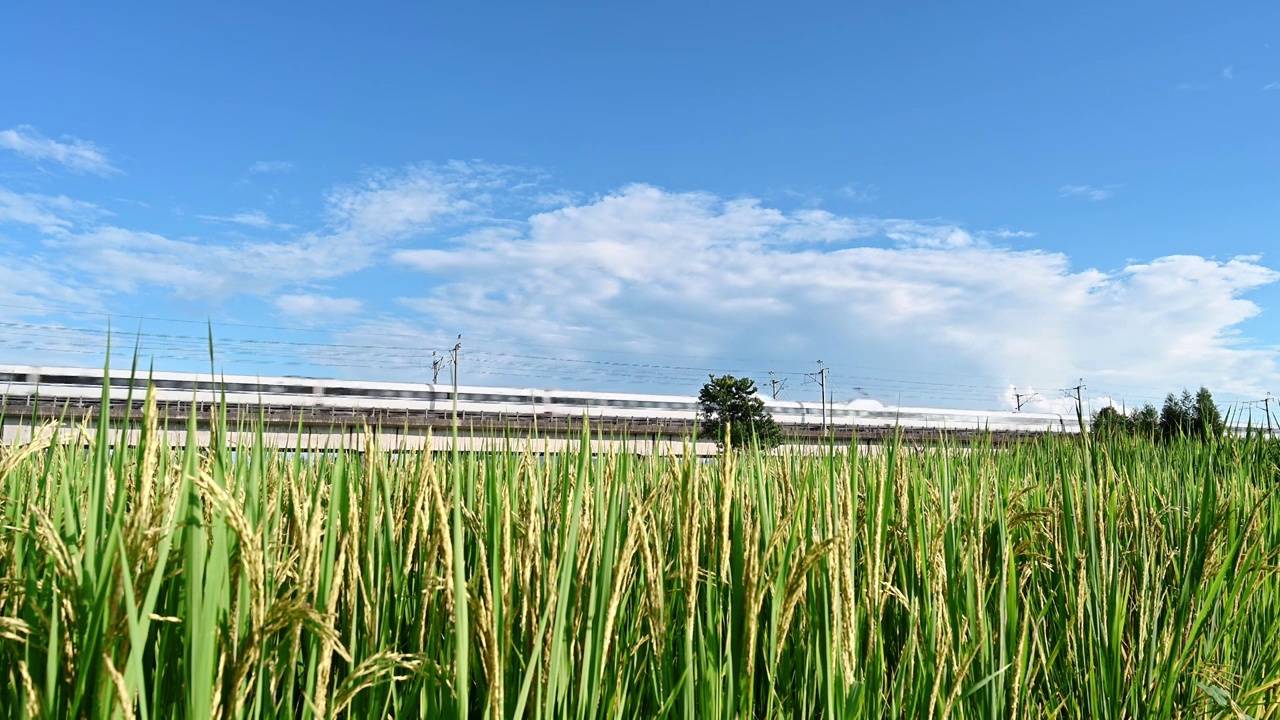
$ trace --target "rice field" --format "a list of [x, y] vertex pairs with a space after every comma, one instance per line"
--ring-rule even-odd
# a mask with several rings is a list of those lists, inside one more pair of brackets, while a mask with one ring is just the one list
[[211, 448], [163, 446], [153, 411], [133, 424], [143, 432], [136, 447], [115, 443], [123, 428], [86, 430], [78, 443], [54, 442], [51, 432], [0, 453], [0, 716], [19, 718], [654, 718], [1085, 718], [1280, 718], [1280, 507], [1275, 448], [1259, 437], [1159, 445], [1133, 438], [1053, 438], [1007, 448], [892, 445], [879, 455], [730, 452], [714, 462], [580, 451], [542, 458], [518, 451], [446, 454], [336, 451], [309, 455], [257, 445], [233, 449], [216, 434]]

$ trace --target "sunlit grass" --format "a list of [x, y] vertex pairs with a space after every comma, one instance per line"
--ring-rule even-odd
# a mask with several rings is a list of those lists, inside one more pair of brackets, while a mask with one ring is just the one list
[[211, 448], [168, 448], [149, 411], [137, 447], [119, 446], [119, 428], [91, 431], [75, 444], [38, 439], [0, 452], [0, 713], [7, 717], [523, 717], [554, 718], [629, 717], [1280, 717], [1280, 511], [1272, 449], [1260, 438], [1164, 445], [1129, 439], [1056, 438], [1004, 448], [910, 450], [895, 444], [878, 455], [731, 453], [716, 461], [576, 453], [540, 458], [517, 450], [458, 455], [382, 451], [299, 454], [256, 445], [235, 450], [216, 432]]

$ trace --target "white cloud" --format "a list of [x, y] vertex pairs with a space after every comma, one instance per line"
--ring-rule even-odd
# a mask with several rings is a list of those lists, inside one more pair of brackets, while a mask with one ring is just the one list
[[1064, 185], [1059, 190], [1059, 197], [1064, 198], [1080, 197], [1092, 201], [1100, 201], [1108, 199], [1114, 196], [1114, 186], [1098, 187], [1087, 185]]
[[992, 238], [1005, 240], [1010, 239], [1027, 239], [1036, 237], [1037, 233], [1029, 231], [1017, 231], [1005, 229], [990, 231], [984, 231], [981, 236]]
[[106, 176], [121, 172], [109, 159], [104, 151], [92, 142], [64, 135], [61, 142], [44, 136], [32, 126], [20, 125], [0, 132], [0, 148], [11, 150], [33, 161], [52, 161], [62, 165], [75, 172], [83, 172]]
[[30, 193], [17, 193], [0, 186], [0, 225], [8, 223], [31, 226], [46, 234], [54, 235], [66, 233], [80, 222], [106, 214], [103, 210], [90, 203], [74, 200], [64, 196], [52, 196]]
[[250, 166], [246, 173], [252, 175], [259, 174], [280, 173], [289, 172], [297, 168], [292, 161], [278, 161], [259, 161]]
[[1229, 66], [1222, 69], [1222, 77], [1226, 80], [1232, 80], [1234, 76], [1234, 70], [1232, 66]]
[[[40, 308], [49, 302], [61, 306], [93, 307], [98, 305], [100, 294], [93, 290], [59, 278], [37, 259], [0, 256], [0, 307], [0, 317], [11, 317], [19, 314], [30, 315], [33, 308], [40, 315]], [[24, 310], [20, 314], [15, 310]]]
[[275, 222], [262, 211], [245, 211], [229, 216], [198, 215], [198, 218], [214, 222], [238, 224], [257, 229], [273, 229], [288, 230], [294, 227], [288, 224]]
[[1271, 82], [1263, 86], [1262, 90], [1280, 90], [1280, 82]]
[[[224, 299], [237, 294], [269, 296], [284, 288], [347, 275], [370, 266], [386, 249], [436, 227], [458, 222], [488, 206], [488, 192], [507, 183], [509, 169], [477, 164], [455, 163], [443, 166], [420, 166], [398, 173], [380, 172], [359, 185], [341, 187], [328, 194], [324, 228], [283, 241], [240, 239], [233, 242], [213, 242], [199, 238], [173, 238], [162, 234], [121, 227], [74, 222], [73, 213], [86, 211], [69, 199], [0, 193], [0, 221], [20, 222], [37, 228], [47, 236], [46, 244], [60, 253], [60, 263], [113, 292], [135, 293], [149, 287], [162, 289], [186, 299]], [[290, 230], [290, 226], [274, 222], [262, 212], [244, 212], [230, 216], [199, 216], [209, 221], [234, 223], [256, 230]]]
[[296, 294], [277, 297], [275, 304], [278, 310], [286, 315], [311, 318], [319, 318], [350, 315], [358, 313], [362, 310], [363, 304], [360, 300], [351, 298], [339, 298], [309, 294]]
[[342, 276], [368, 265], [371, 251], [366, 246], [333, 242], [331, 238], [311, 235], [284, 242], [245, 241], [225, 244], [206, 243], [194, 238], [173, 239], [160, 234], [102, 225], [87, 231], [49, 239], [46, 244], [61, 253], [65, 264], [83, 276], [115, 292], [134, 293], [146, 287], [161, 288], [187, 299], [224, 299], [237, 294], [262, 296], [272, 294], [281, 288]]
[[383, 240], [404, 239], [482, 212], [491, 202], [491, 192], [509, 184], [509, 169], [477, 163], [452, 163], [444, 166], [421, 165], [396, 172], [383, 171], [372, 174], [362, 182], [336, 188], [326, 195], [326, 220], [337, 232], [368, 239]]
[[[544, 354], [596, 361], [614, 351], [653, 353], [665, 358], [766, 358], [827, 359], [845, 395], [856, 385], [891, 403], [897, 400], [893, 387], [863, 375], [938, 377], [940, 383], [980, 385], [962, 400], [941, 394], [934, 402], [990, 406], [1013, 401], [1005, 385], [1041, 388], [1038, 409], [1065, 408], [1055, 389], [1082, 376], [1099, 395], [1121, 400], [1135, 386], [1167, 389], [1207, 384], [1216, 391], [1254, 394], [1279, 379], [1275, 349], [1254, 347], [1236, 332], [1261, 310], [1245, 294], [1280, 279], [1255, 256], [1216, 260], [1192, 256], [1158, 258], [1108, 270], [1076, 268], [1065, 254], [1003, 248], [996, 241], [1031, 238], [1029, 231], [969, 229], [955, 222], [841, 215], [815, 208], [784, 210], [755, 199], [633, 185], [590, 199], [566, 195], [554, 210], [538, 209], [539, 185], [517, 185], [511, 170], [472, 163], [382, 172], [332, 191], [318, 229], [275, 242], [246, 238], [224, 241], [172, 236], [103, 224], [98, 208], [60, 196], [26, 195], [0, 190], [0, 221], [37, 228], [50, 252], [37, 266], [49, 275], [76, 279], [59, 285], [46, 275], [40, 294], [133, 293], [198, 300], [252, 297], [271, 303], [280, 313], [305, 319], [355, 315], [367, 308], [355, 292], [332, 297], [309, 290], [385, 261], [429, 274], [428, 290], [399, 300], [414, 315], [383, 320], [425, 330], [410, 343], [442, 330], [549, 347]], [[244, 213], [218, 220], [266, 230], [271, 218]], [[520, 363], [489, 358], [490, 382]], [[610, 387], [617, 375], [600, 374], [597, 386]], [[478, 372], [486, 359], [472, 358]]]
[[967, 231], [957, 226], [948, 224], [932, 224], [906, 220], [888, 220], [882, 225], [885, 236], [903, 245], [916, 247], [939, 248], [960, 248], [972, 246], [976, 243], [974, 237]]
[[[521, 231], [507, 227], [469, 233], [442, 247], [397, 253], [396, 261], [434, 275], [440, 282], [428, 295], [403, 300], [427, 325], [551, 346], [611, 348], [689, 356], [792, 357], [955, 375], [999, 377], [1024, 386], [1029, 380], [1090, 378], [1103, 391], [1109, 385], [1171, 388], [1204, 383], [1223, 392], [1254, 392], [1279, 378], [1274, 350], [1250, 347], [1232, 333], [1261, 309], [1242, 294], [1280, 279], [1280, 275], [1250, 258], [1216, 261], [1190, 255], [1161, 258], [1111, 271], [1073, 268], [1065, 254], [1004, 249], [964, 240], [974, 235], [948, 225], [883, 221], [879, 232], [941, 240], [888, 247], [794, 244], [793, 232], [820, 238], [830, 224], [841, 228], [843, 218], [825, 218], [822, 232], [804, 229], [814, 218], [786, 214], [747, 200], [726, 201], [704, 193], [670, 193], [646, 186], [632, 186], [592, 202], [534, 215]], [[986, 405], [1004, 401], [1004, 393], [992, 390]]]

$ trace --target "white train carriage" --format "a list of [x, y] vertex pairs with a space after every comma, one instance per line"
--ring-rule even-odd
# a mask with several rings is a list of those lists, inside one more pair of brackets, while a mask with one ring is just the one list
[[[282, 407], [447, 412], [453, 410], [453, 386], [438, 384], [356, 381], [291, 377], [217, 376], [193, 373], [156, 372], [150, 376], [158, 401], [212, 403], [224, 397], [229, 404]], [[696, 397], [664, 395], [471, 386], [460, 386], [457, 391], [457, 408], [460, 412], [511, 415], [602, 417], [651, 421], [696, 421], [700, 410]], [[828, 404], [824, 412], [827, 423], [835, 426], [900, 427], [916, 429], [1057, 432], [1078, 430], [1076, 421], [1059, 415], [992, 411], [889, 407], [866, 401]], [[0, 393], [10, 402], [30, 402], [35, 398], [91, 402], [101, 397], [103, 381], [102, 369], [0, 365]], [[766, 409], [782, 424], [819, 425], [824, 418], [822, 403], [766, 400]], [[136, 401], [143, 398], [147, 375], [132, 381], [128, 370], [110, 371], [110, 400], [123, 402], [131, 393]]]

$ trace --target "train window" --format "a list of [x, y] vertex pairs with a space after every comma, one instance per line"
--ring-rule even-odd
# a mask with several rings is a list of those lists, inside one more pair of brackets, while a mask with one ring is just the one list
[[588, 403], [584, 400], [579, 398], [559, 397], [553, 396], [548, 399], [551, 404], [555, 404], [575, 406], [584, 406]]
[[[85, 384], [82, 377], [61, 375], [41, 375], [41, 383], [46, 384], [77, 385]], [[100, 384], [100, 380], [96, 381]]]

